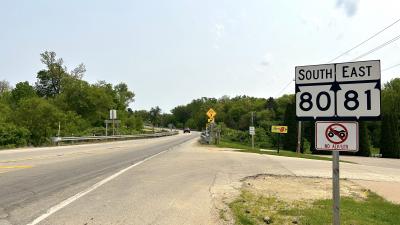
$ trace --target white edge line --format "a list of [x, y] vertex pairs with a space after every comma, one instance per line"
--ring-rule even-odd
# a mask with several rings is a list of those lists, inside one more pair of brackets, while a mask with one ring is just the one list
[[170, 150], [168, 149], [167, 149], [142, 160], [128, 167], [123, 169], [112, 175], [102, 180], [83, 191], [80, 192], [72, 196], [56, 205], [53, 206], [47, 210], [47, 212], [36, 218], [36, 219], [26, 225], [35, 225], [39, 223], [56, 212], [63, 208], [82, 197], [91, 192], [95, 190], [105, 184], [122, 174], [132, 168], [139, 165], [148, 160], [159, 155], [168, 151]]

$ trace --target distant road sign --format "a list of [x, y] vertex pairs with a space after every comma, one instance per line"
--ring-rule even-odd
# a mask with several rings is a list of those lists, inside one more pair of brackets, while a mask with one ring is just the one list
[[364, 61], [344, 63], [315, 65], [311, 66], [300, 66], [296, 67], [296, 115], [299, 120], [364, 120], [379, 119], [381, 111], [381, 99], [380, 95], [381, 89], [381, 69], [379, 60], [373, 60], [371, 61]]
[[110, 111], [110, 120], [114, 120], [117, 119], [117, 111], [113, 109], [111, 110]]
[[250, 136], [251, 135], [255, 135], [255, 127], [254, 126], [250, 126], [249, 129]]
[[208, 113], [206, 113], [209, 118], [213, 118], [218, 114], [211, 108], [206, 112]]
[[358, 151], [358, 145], [359, 145], [358, 141], [359, 137], [358, 130], [358, 122], [344, 122], [322, 121], [317, 121], [315, 128], [315, 148], [318, 150], [343, 151], [351, 151], [353, 152]]
[[286, 126], [272, 126], [271, 128], [271, 132], [274, 133], [288, 133], [288, 127]]
[[214, 118], [209, 118], [208, 121], [208, 123], [214, 122]]

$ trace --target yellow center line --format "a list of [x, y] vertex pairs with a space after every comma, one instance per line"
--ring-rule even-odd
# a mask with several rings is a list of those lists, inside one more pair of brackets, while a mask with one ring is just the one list
[[28, 165], [16, 165], [12, 166], [0, 166], [0, 169], [20, 169], [27, 168], [31, 168], [34, 166]]

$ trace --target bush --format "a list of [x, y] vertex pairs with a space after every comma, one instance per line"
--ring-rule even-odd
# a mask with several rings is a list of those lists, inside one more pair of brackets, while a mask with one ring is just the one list
[[7, 123], [1, 123], [0, 126], [0, 146], [2, 146], [6, 148], [10, 148], [26, 146], [28, 142], [30, 134], [29, 130], [23, 127], [18, 127], [13, 124]]

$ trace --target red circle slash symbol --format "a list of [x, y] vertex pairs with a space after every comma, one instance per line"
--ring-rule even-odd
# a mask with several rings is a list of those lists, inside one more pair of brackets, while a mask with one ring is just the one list
[[334, 144], [340, 144], [346, 141], [348, 137], [348, 131], [346, 127], [341, 124], [330, 124], [332, 125], [328, 126], [325, 132], [325, 137], [326, 135], [327, 140]]

